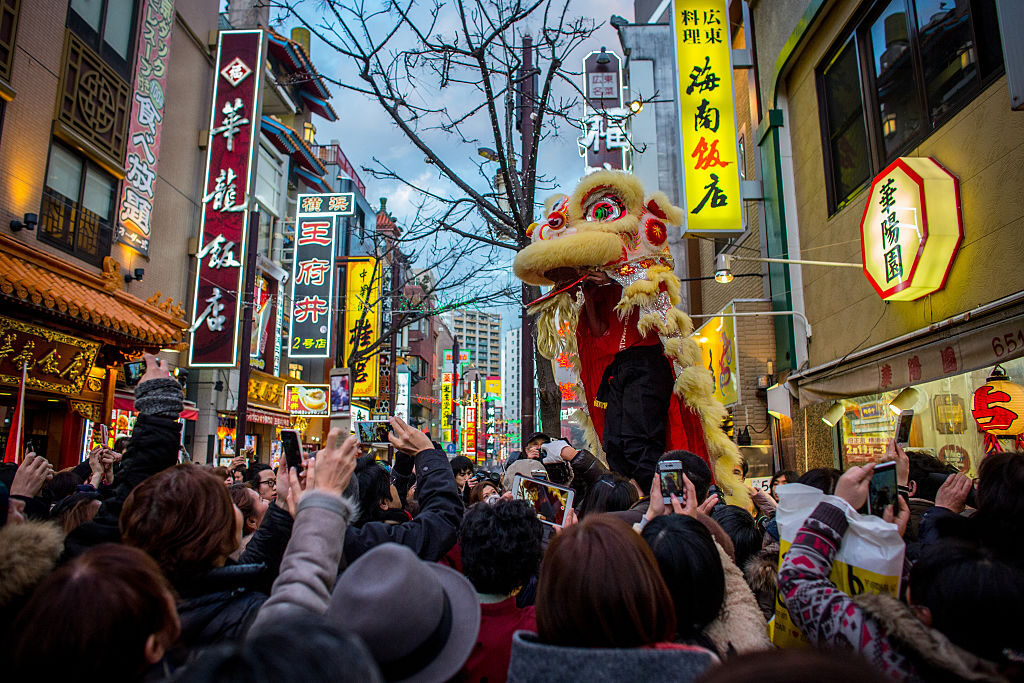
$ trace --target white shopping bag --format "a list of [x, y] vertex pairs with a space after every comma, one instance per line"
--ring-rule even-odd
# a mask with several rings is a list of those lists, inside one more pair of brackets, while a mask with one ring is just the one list
[[[795, 537], [806, 519], [823, 500], [845, 510], [849, 525], [833, 563], [830, 579], [840, 590], [852, 596], [862, 593], [888, 593], [897, 597], [904, 564], [905, 545], [895, 523], [888, 523], [876, 516], [859, 514], [843, 499], [825, 494], [820, 490], [806, 485], [793, 483], [778, 487], [779, 501], [776, 516], [780, 537], [780, 566]], [[790, 618], [780, 594], [776, 601], [776, 615], [774, 620], [773, 641], [779, 648], [807, 645], [807, 641]]]

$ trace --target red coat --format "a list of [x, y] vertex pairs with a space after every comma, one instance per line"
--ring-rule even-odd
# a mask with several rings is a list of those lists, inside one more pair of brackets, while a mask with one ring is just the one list
[[458, 677], [461, 681], [484, 683], [500, 683], [506, 680], [509, 667], [513, 633], [519, 630], [537, 631], [534, 607], [517, 608], [515, 596], [501, 602], [481, 604], [481, 616], [480, 629], [475, 646]]

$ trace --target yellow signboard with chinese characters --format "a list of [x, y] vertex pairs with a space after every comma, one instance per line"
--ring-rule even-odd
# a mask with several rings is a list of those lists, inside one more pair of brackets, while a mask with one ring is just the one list
[[737, 403], [739, 399], [738, 385], [739, 381], [735, 329], [735, 318], [730, 316], [734, 310], [733, 304], [729, 304], [722, 310], [721, 314], [709, 320], [692, 334], [701, 349], [703, 362], [710, 372], [714, 383], [714, 397], [724, 405], [728, 406]]
[[685, 195], [686, 231], [694, 233], [726, 233], [743, 231], [742, 206], [740, 194], [740, 170], [738, 161], [729, 23], [725, 0], [673, 0], [673, 26], [676, 51]]
[[874, 179], [861, 224], [862, 250], [865, 275], [881, 298], [892, 301], [913, 301], [943, 288], [956, 253], [963, 239], [963, 230], [958, 179], [933, 159], [918, 157], [900, 157]]
[[379, 377], [379, 351], [375, 350], [350, 363], [353, 353], [363, 351], [376, 343], [380, 333], [381, 293], [381, 270], [376, 259], [354, 259], [347, 262], [345, 309], [344, 362], [351, 368], [352, 397], [377, 397]]
[[451, 422], [452, 409], [453, 387], [453, 373], [443, 373], [443, 381], [441, 387], [441, 404], [440, 409], [442, 437], [442, 442], [447, 444], [451, 442], [452, 420]]

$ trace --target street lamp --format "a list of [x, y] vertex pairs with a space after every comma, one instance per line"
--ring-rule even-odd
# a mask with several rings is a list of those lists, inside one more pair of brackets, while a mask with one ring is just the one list
[[795, 259], [787, 259], [743, 256], [721, 253], [716, 257], [715, 280], [723, 284], [731, 282], [734, 278], [732, 271], [732, 261], [736, 260], [743, 261], [820, 266], [835, 267], [845, 267], [862, 269], [863, 265], [859, 263], [852, 263]]
[[477, 154], [489, 161], [493, 161], [495, 162], [499, 161], [498, 153], [494, 150], [490, 148], [486, 147], [478, 147]]

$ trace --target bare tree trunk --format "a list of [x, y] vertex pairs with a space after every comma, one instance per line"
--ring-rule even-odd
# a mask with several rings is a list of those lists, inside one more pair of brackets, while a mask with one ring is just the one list
[[534, 344], [536, 373], [540, 406], [541, 431], [553, 438], [558, 438], [561, 432], [560, 418], [561, 404], [561, 391], [555, 381], [553, 368], [550, 359], [544, 358]]

